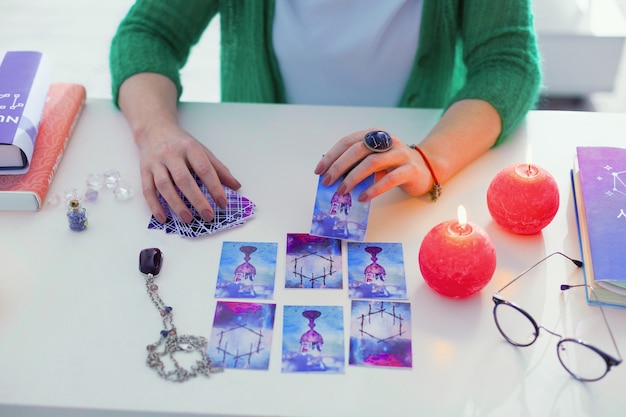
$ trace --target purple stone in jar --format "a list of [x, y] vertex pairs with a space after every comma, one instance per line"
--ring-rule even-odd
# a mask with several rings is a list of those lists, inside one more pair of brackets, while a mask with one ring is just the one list
[[77, 199], [72, 199], [69, 204], [67, 212], [67, 216], [69, 224], [70, 229], [74, 231], [81, 231], [86, 229], [88, 224], [86, 209], [82, 207]]

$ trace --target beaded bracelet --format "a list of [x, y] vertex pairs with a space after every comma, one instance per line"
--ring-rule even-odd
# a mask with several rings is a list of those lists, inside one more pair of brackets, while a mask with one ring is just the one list
[[417, 151], [423, 159], [433, 179], [433, 186], [429, 193], [433, 202], [437, 200], [441, 195], [442, 191], [442, 187], [436, 176], [436, 175], [428, 159], [422, 150], [416, 145], [410, 145], [410, 147]]

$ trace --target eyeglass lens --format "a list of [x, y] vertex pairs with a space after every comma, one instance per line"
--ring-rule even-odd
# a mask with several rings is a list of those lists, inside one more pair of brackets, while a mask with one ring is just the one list
[[501, 333], [509, 343], [519, 346], [529, 346], [536, 340], [538, 333], [536, 326], [532, 319], [521, 310], [510, 304], [506, 303], [500, 303], [495, 308], [494, 313], [496, 324]]
[[567, 339], [560, 341], [557, 347], [557, 351], [559, 359], [564, 368], [573, 376], [578, 379], [586, 381], [594, 381], [603, 377], [608, 372], [608, 366], [605, 360], [600, 354], [590, 347], [575, 340]]

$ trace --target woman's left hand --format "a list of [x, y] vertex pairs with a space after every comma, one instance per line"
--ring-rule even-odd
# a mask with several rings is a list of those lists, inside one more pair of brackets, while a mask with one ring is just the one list
[[408, 194], [412, 196], [419, 196], [424, 194], [432, 188], [432, 179], [429, 171], [419, 153], [391, 134], [392, 140], [392, 145], [390, 150], [383, 152], [373, 152], [364, 145], [364, 137], [368, 132], [381, 129], [374, 128], [349, 134], [341, 139], [325, 154], [317, 165], [314, 171], [316, 175], [323, 175], [322, 184], [328, 186], [345, 176], [338, 185], [337, 192], [343, 194], [350, 192], [355, 186], [373, 173], [383, 173], [382, 177], [358, 196], [358, 200], [362, 202], [368, 201], [395, 187], [399, 187]]

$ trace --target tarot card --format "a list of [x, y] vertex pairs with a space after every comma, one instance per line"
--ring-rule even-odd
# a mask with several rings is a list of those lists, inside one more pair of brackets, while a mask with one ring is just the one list
[[346, 247], [347, 253], [348, 279], [349, 297], [371, 299], [381, 298], [392, 299], [407, 299], [407, 291], [402, 243], [372, 243], [348, 242]]
[[192, 238], [215, 233], [219, 231], [242, 225], [245, 221], [254, 216], [255, 204], [232, 189], [225, 186], [224, 187], [228, 204], [226, 208], [219, 208], [202, 182], [194, 173], [194, 177], [199, 187], [213, 208], [215, 213], [214, 219], [208, 222], [204, 221], [186, 197], [179, 191], [179, 195], [183, 201], [191, 211], [193, 218], [190, 223], [184, 223], [171, 209], [165, 200], [159, 195], [159, 200], [166, 213], [167, 218], [165, 223], [161, 224], [152, 216], [148, 225], [148, 229], [163, 230], [168, 234], [177, 234], [183, 237]]
[[342, 179], [330, 186], [325, 186], [321, 184], [322, 176], [319, 177], [310, 233], [313, 235], [357, 241], [364, 241], [367, 229], [370, 206], [370, 202], [359, 202], [358, 197], [364, 190], [373, 184], [376, 175], [372, 174], [356, 186], [350, 193], [344, 194], [337, 193], [337, 188]]
[[304, 288], [311, 289], [315, 288], [322, 289], [327, 288], [339, 289], [343, 288], [342, 269], [342, 252], [341, 243], [339, 239], [303, 234], [291, 233], [287, 234], [285, 288]]
[[152, 215], [148, 225], [148, 229], [165, 230], [168, 223], [173, 223], [172, 214], [170, 209], [164, 198], [159, 194], [158, 199], [162, 206], [165, 212], [166, 216], [166, 221], [162, 224], [158, 222], [154, 216]]
[[164, 230], [164, 224], [159, 223], [154, 216], [151, 216], [151, 217], [148, 224], [148, 229], [159, 230]]
[[214, 217], [211, 221], [207, 222], [202, 219], [200, 215], [191, 204], [188, 199], [180, 194], [183, 200], [192, 213], [192, 221], [189, 223], [185, 223], [174, 213], [172, 213], [179, 234], [184, 237], [197, 237], [233, 227], [239, 226], [253, 214], [254, 205], [247, 199], [228, 187], [224, 186], [228, 204], [226, 208], [219, 208], [208, 192], [205, 186], [197, 179], [200, 188], [213, 208], [215, 213]]
[[308, 372], [343, 373], [345, 368], [343, 310], [341, 306], [284, 306], [283, 327], [282, 372]]
[[350, 326], [349, 364], [358, 366], [412, 368], [411, 319], [410, 303], [397, 301], [352, 300]]
[[[192, 209], [194, 216], [193, 221], [188, 224], [195, 236], [201, 236], [207, 234], [212, 234], [218, 231], [239, 226], [255, 215], [254, 211], [255, 205], [249, 200], [230, 188], [224, 187], [226, 194], [228, 204], [226, 208], [222, 209], [211, 203], [216, 213], [212, 221], [206, 222]], [[207, 199], [212, 202], [210, 195]]]
[[215, 298], [245, 298], [268, 299], [273, 298], [276, 268], [277, 243], [251, 242], [234, 242], [224, 241], [223, 243], [216, 287]]
[[267, 370], [269, 366], [270, 352], [273, 332], [276, 304], [265, 304], [245, 302], [218, 301], [216, 307], [211, 335], [207, 353], [217, 367], [259, 370]]

